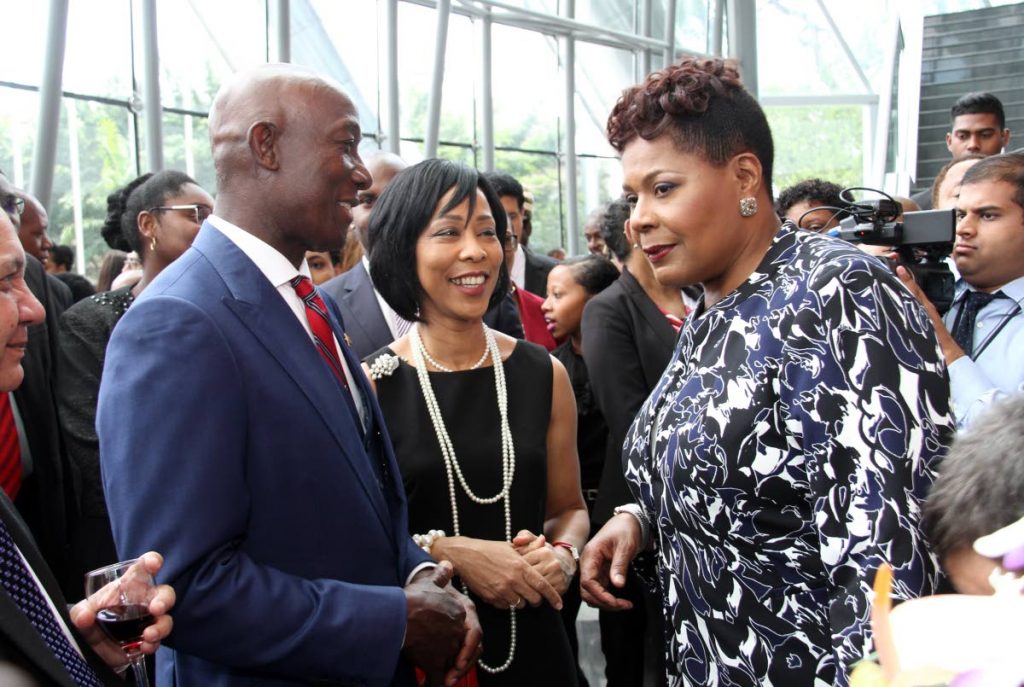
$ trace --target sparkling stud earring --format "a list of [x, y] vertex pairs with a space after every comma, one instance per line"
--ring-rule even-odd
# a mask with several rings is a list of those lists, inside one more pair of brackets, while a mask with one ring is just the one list
[[758, 207], [757, 199], [753, 197], [745, 197], [740, 200], [740, 214], [744, 217], [750, 217], [757, 213]]

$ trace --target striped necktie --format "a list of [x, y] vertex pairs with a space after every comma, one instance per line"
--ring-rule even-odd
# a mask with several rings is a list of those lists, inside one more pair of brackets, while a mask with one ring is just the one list
[[23, 471], [19, 437], [15, 420], [9, 392], [0, 392], [0, 486], [13, 501], [17, 495], [21, 485]]
[[325, 304], [314, 287], [310, 279], [299, 274], [289, 282], [304, 303], [307, 320], [313, 335], [314, 344], [323, 359], [327, 364], [345, 389], [351, 393], [335, 342], [332, 329], [330, 325]]
[[25, 564], [5, 523], [0, 519], [0, 585], [27, 618], [77, 684], [81, 687], [102, 687], [102, 684], [92, 669], [72, 644], [60, 626], [49, 604]]

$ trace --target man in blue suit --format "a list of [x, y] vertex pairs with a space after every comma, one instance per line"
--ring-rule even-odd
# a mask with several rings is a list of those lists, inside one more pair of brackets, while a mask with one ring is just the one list
[[412, 664], [424, 669], [432, 683], [452, 681], [468, 669], [479, 651], [480, 631], [471, 602], [450, 588], [450, 565], [435, 566], [410, 540], [402, 485], [381, 413], [357, 360], [347, 346], [336, 308], [309, 284], [304, 251], [336, 249], [342, 245], [357, 192], [371, 184], [358, 153], [360, 131], [355, 107], [335, 84], [288, 65], [266, 65], [236, 77], [221, 89], [211, 110], [209, 126], [219, 190], [216, 213], [205, 224], [190, 249], [145, 290], [116, 328], [107, 353], [97, 419], [105, 490], [118, 552], [126, 556], [156, 547], [168, 556], [163, 578], [180, 594], [174, 637], [157, 657], [163, 686], [413, 685]]

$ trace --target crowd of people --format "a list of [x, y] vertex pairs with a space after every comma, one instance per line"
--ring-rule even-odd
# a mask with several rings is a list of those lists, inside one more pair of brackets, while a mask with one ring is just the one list
[[585, 218], [586, 256], [542, 255], [530, 248], [532, 197], [514, 177], [435, 158], [411, 165], [390, 152], [361, 159], [358, 112], [332, 80], [290, 65], [266, 65], [236, 74], [218, 92], [208, 120], [217, 195], [179, 171], [146, 173], [111, 194], [102, 235], [111, 247], [96, 287], [72, 272], [73, 250], [51, 244], [43, 205], [0, 176], [0, 264], [6, 270], [0, 295], [0, 487], [0, 660], [27, 685], [121, 684], [127, 654], [97, 626], [98, 593], [67, 609], [86, 572], [126, 558], [159, 579], [140, 651], [156, 654], [152, 679], [157, 685], [586, 685], [575, 624], [582, 601], [597, 607], [607, 685], [848, 685], [853, 668], [872, 654], [876, 573], [884, 570], [899, 601], [951, 591], [987, 595], [1013, 565], [975, 541], [1024, 517], [1021, 402], [1024, 391], [1024, 153], [1011, 152], [1001, 104], [990, 94], [969, 94], [955, 103], [948, 143], [952, 157], [926, 194], [899, 200], [904, 214], [924, 207], [946, 212], [956, 233], [947, 250], [956, 293], [944, 313], [915, 281], [913, 254], [849, 243], [831, 234], [849, 212], [839, 185], [816, 178], [773, 192], [774, 143], [764, 112], [729, 61], [686, 58], [625, 90], [608, 117], [607, 137], [622, 159], [623, 193]]

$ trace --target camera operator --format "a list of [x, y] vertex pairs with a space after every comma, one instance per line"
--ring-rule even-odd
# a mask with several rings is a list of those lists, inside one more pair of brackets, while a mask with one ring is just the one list
[[992, 156], [978, 162], [964, 175], [956, 207], [957, 221], [953, 258], [960, 275], [953, 304], [943, 320], [904, 266], [897, 269], [899, 276], [926, 309], [933, 323], [949, 372], [954, 407], [961, 430], [970, 425], [976, 415], [995, 399], [1024, 389], [1024, 316], [1021, 312], [1024, 301], [1024, 153], [1016, 152]]

